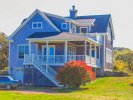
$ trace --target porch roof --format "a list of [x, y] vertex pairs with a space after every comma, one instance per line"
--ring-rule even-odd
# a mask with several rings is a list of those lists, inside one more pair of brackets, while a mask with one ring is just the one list
[[[36, 42], [47, 41], [67, 41], [65, 40], [70, 41], [88, 41], [98, 45], [100, 45], [100, 43], [98, 43], [94, 40], [89, 38], [86, 38], [82, 36], [78, 35], [65, 32], [60, 33], [56, 33], [52, 32], [54, 33], [48, 33], [51, 35], [45, 34], [45, 32], [43, 33], [38, 33], [40, 34], [36, 33], [30, 36], [28, 37], [30, 38], [26, 39], [32, 42]], [[42, 34], [39, 36], [37, 35]]]

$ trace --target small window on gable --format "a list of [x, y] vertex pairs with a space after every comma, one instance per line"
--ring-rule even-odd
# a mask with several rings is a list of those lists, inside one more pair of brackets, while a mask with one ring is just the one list
[[61, 25], [61, 29], [67, 29], [67, 23], [62, 23]]
[[88, 33], [88, 27], [80, 27], [80, 33]]
[[32, 22], [32, 29], [42, 29], [42, 22]]

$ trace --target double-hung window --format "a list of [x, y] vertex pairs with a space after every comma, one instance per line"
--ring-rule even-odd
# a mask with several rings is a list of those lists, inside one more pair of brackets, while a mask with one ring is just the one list
[[29, 46], [26, 44], [21, 44], [23, 45], [19, 45], [18, 48], [18, 57], [19, 59], [23, 59], [24, 58], [24, 54], [29, 54]]
[[32, 29], [42, 29], [42, 22], [32, 22]]

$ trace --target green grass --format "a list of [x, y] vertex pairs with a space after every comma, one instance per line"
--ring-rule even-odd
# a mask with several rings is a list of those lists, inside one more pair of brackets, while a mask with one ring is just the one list
[[[130, 83], [133, 79], [133, 75], [129, 77], [109, 77], [99, 78], [95, 81], [90, 84], [88, 84], [85, 86], [81, 86], [81, 88], [79, 89], [58, 89], [57, 88], [56, 93], [36, 94], [28, 94], [16, 93], [8, 91], [0, 91], [0, 100], [34, 100], [78, 100], [76, 99], [81, 100], [133, 100], [133, 86], [130, 85]], [[47, 89], [49, 88], [27, 88], [27, 90], [38, 90]]]

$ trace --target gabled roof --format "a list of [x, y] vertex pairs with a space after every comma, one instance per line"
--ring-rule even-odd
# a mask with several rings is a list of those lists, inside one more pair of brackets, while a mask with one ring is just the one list
[[[89, 33], [106, 33], [107, 31], [108, 24], [111, 16], [110, 14], [106, 15], [98, 15], [84, 16], [77, 16], [76, 19], [73, 20], [89, 19], [95, 19], [94, 24], [91, 28], [91, 32]], [[69, 18], [71, 17], [67, 17], [65, 18]]]
[[21, 25], [8, 37], [8, 40], [10, 40], [16, 35], [18, 31], [24, 27], [30, 20], [31, 18], [32, 20], [32, 16], [33, 18], [35, 14], [38, 13], [45, 19], [47, 20], [49, 24], [53, 26], [53, 28], [55, 28], [59, 33], [60, 31], [49, 19], [44, 13], [37, 9], [29, 16], [29, 17], [23, 20]]

